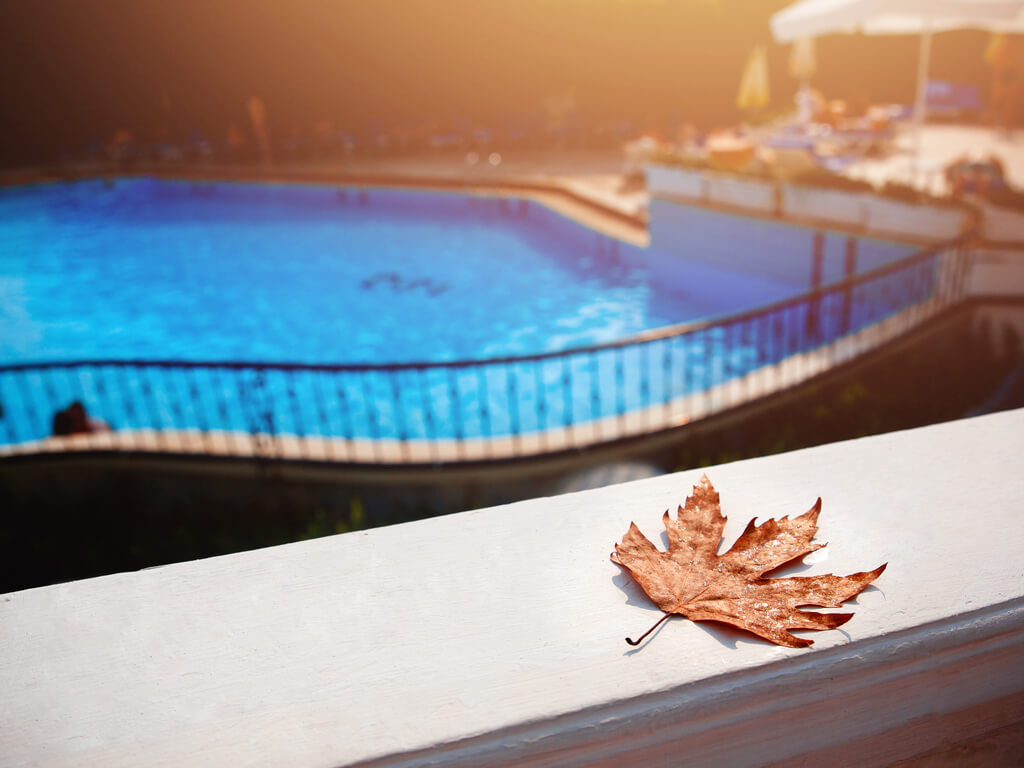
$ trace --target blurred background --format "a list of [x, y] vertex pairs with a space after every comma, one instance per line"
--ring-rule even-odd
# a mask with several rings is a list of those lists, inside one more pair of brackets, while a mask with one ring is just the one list
[[[274, 141], [320, 122], [357, 137], [396, 130], [411, 134], [472, 127], [529, 132], [544, 121], [551, 98], [571, 99], [581, 142], [598, 143], [643, 134], [674, 138], [680, 126], [689, 123], [702, 132], [733, 124], [741, 117], [735, 98], [746, 59], [756, 44], [767, 48], [773, 109], [790, 110], [798, 84], [786, 68], [789, 47], [772, 42], [768, 18], [787, 4], [787, 0], [445, 0], [426, 3], [386, 0], [369, 2], [236, 0], [141, 3], [130, 0], [42, 0], [4, 5], [0, 27], [0, 165], [10, 167], [56, 161], [106, 143], [116, 130], [129, 130], [137, 141], [182, 140], [191, 135], [221, 142], [230, 123], [247, 126], [246, 100], [258, 95], [266, 105], [268, 128]], [[841, 95], [855, 110], [870, 103], [912, 103], [919, 38], [834, 35], [818, 40], [815, 86], [827, 96]], [[982, 32], [951, 32], [935, 36], [930, 78], [976, 85], [986, 93], [990, 75], [983, 55], [990, 36]]]

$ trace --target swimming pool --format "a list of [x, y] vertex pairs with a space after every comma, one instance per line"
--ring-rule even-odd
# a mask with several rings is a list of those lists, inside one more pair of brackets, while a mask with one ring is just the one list
[[[0, 189], [0, 363], [92, 360], [281, 363], [370, 366], [519, 357], [603, 344], [660, 326], [747, 310], [801, 293], [810, 286], [812, 232], [797, 227], [691, 210], [692, 251], [668, 253], [632, 246], [596, 233], [531, 201], [442, 192], [344, 189], [325, 185], [211, 183], [122, 179]], [[252, 369], [242, 377], [209, 367], [171, 385], [155, 383], [130, 365], [104, 372], [85, 367], [64, 368], [29, 379], [0, 378], [7, 441], [44, 437], [52, 413], [75, 398], [118, 429], [161, 427], [353, 437], [438, 438], [516, 434], [623, 413], [651, 400], [675, 397], [711, 377], [735, 376], [768, 360], [756, 339], [727, 346], [709, 331], [697, 356], [681, 341], [667, 372], [663, 354], [640, 347], [614, 355], [590, 354], [472, 369], [410, 367], [397, 372], [369, 370], [293, 373]], [[858, 245], [862, 269], [897, 260], [910, 252], [909, 247], [865, 239]], [[721, 267], [707, 253], [724, 248], [743, 249], [773, 270]], [[112, 391], [153, 398], [152, 408], [128, 408]], [[825, 277], [833, 277], [840, 250], [830, 239], [826, 248]]]

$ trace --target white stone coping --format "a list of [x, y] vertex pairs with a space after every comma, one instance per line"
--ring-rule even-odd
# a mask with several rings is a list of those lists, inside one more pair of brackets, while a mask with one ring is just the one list
[[[88, 166], [69, 170], [61, 177], [61, 181], [99, 177], [122, 178], [149, 176], [166, 179], [217, 183], [221, 182], [305, 184], [324, 184], [367, 189], [388, 188], [443, 191], [488, 197], [531, 200], [585, 227], [610, 237], [641, 247], [650, 245], [646, 227], [646, 196], [621, 192], [622, 177], [616, 174], [568, 173], [556, 175], [521, 170], [497, 173], [468, 173], [465, 168], [433, 165], [396, 168], [372, 163], [353, 167], [346, 165], [307, 166], [286, 164], [269, 169], [223, 165], [186, 164], [141, 166], [130, 169], [107, 169]], [[10, 178], [0, 177], [0, 184], [30, 184], [54, 180], [40, 170], [29, 170]]]
[[1024, 297], [1024, 248], [1012, 247], [991, 243], [973, 247], [973, 262], [969, 278], [969, 291], [971, 295], [990, 297]]
[[921, 245], [953, 239], [969, 229], [970, 219], [967, 208], [908, 203], [883, 197], [876, 194], [805, 186], [799, 183], [719, 173], [713, 171], [649, 164], [644, 168], [648, 187], [653, 196], [675, 202], [717, 206], [734, 213], [783, 219], [797, 226], [814, 227], [829, 227], [875, 237]]
[[[881, 764], [924, 751], [943, 738], [1024, 716], [1024, 517], [1024, 410], [708, 468], [729, 519], [725, 542], [735, 538], [750, 518], [798, 514], [823, 497], [820, 540], [830, 544], [790, 572], [843, 574], [890, 563], [887, 572], [852, 605], [856, 616], [840, 630], [815, 634], [811, 650], [781, 649], [736, 631], [676, 619], [667, 623], [640, 649], [630, 649], [622, 638], [644, 631], [660, 613], [607, 556], [632, 521], [659, 542], [662, 511], [681, 502], [702, 472], [696, 470], [590, 491], [0, 596], [0, 683], [4, 714], [4, 765], [253, 765], [338, 766], [373, 760], [375, 765], [678, 765], [758, 765], [828, 751], [830, 764]], [[896, 728], [900, 738], [877, 738]]]
[[983, 213], [981, 232], [982, 237], [993, 243], [1024, 243], [1024, 211], [1014, 210], [991, 205], [979, 199], [976, 203], [980, 207]]

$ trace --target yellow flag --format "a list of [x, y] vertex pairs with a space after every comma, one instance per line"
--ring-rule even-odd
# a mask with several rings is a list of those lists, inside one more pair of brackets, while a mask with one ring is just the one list
[[750, 55], [743, 73], [737, 98], [737, 104], [741, 109], [748, 110], [758, 109], [768, 104], [770, 97], [766, 52], [764, 46], [757, 46]]
[[993, 33], [990, 38], [984, 54], [984, 58], [987, 64], [991, 65], [995, 62], [1002, 52], [1002, 50], [1007, 43], [1005, 34]]

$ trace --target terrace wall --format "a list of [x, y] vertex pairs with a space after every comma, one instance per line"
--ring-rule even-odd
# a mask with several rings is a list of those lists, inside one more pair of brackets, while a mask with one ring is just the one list
[[[854, 234], [893, 239], [920, 245], [953, 239], [974, 227], [972, 210], [966, 205], [915, 204], [863, 192], [831, 190], [780, 182], [769, 178], [744, 177], [685, 167], [652, 165], [645, 168], [647, 185], [652, 197], [717, 208], [744, 215], [783, 220], [809, 227], [827, 227]], [[653, 233], [655, 214], [651, 211], [652, 243], [657, 247], [660, 243]], [[1000, 218], [999, 230], [1007, 228]]]
[[[858, 234], [800, 226], [772, 219], [741, 216], [735, 213], [691, 206], [655, 196], [651, 199], [649, 225], [653, 256], [662, 258], [669, 263], [684, 258], [688, 261], [706, 262], [784, 282], [803, 290], [811, 288], [812, 257], [815, 236], [820, 231], [824, 239], [822, 282], [826, 284], [843, 279], [846, 242], [852, 237], [858, 244], [855, 274], [862, 274], [907, 256], [916, 250], [910, 245], [870, 238]], [[676, 279], [685, 287], [685, 275]], [[730, 233], [726, 240], [721, 237], [723, 231]], [[665, 265], [663, 272], [671, 274], [669, 267]]]

